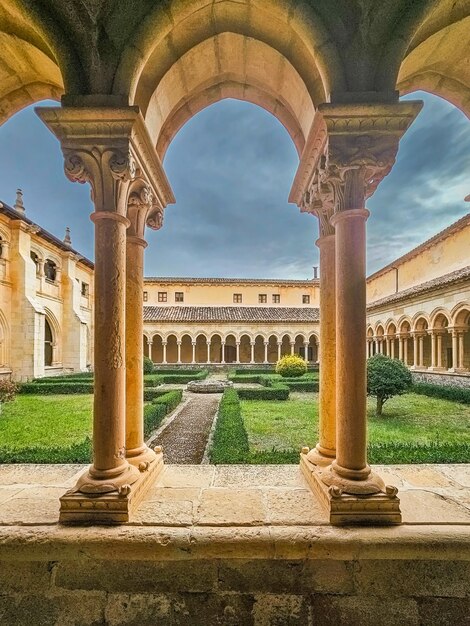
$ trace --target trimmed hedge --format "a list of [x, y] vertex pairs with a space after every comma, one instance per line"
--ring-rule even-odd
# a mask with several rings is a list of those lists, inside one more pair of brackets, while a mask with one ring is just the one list
[[458, 402], [464, 404], [470, 404], [470, 388], [466, 388], [450, 386], [438, 385], [430, 383], [414, 383], [410, 391], [422, 395]]
[[164, 369], [156, 367], [152, 373], [159, 375], [183, 375], [185, 376], [190, 375], [194, 376], [199, 374], [201, 372], [208, 371], [204, 368], [200, 368], [196, 367], [193, 369], [176, 368], [172, 369]]
[[87, 376], [83, 376], [53, 377], [47, 377], [35, 379], [29, 384], [47, 384], [70, 383], [75, 383], [93, 382], [93, 376], [89, 374]]
[[368, 446], [368, 460], [372, 463], [390, 464], [401, 463], [417, 464], [426, 463], [470, 463], [470, 444], [465, 442], [433, 442], [425, 444], [387, 442], [385, 443], [373, 443]]
[[249, 452], [248, 436], [246, 432], [241, 414], [240, 402], [238, 393], [233, 389], [226, 389], [223, 394], [219, 407], [211, 452], [211, 463], [217, 464], [224, 463], [246, 463]]
[[275, 400], [284, 401], [289, 398], [289, 387], [284, 385], [274, 385], [269, 387], [259, 388], [242, 388], [236, 389], [240, 399], [249, 400]]
[[33, 383], [25, 383], [20, 385], [19, 394], [25, 394], [44, 395], [63, 394], [67, 395], [74, 394], [89, 394], [93, 393], [93, 382], [77, 382], [68, 382], [46, 383], [41, 384]]
[[154, 399], [152, 403], [144, 407], [144, 438], [147, 439], [151, 434], [161, 423], [166, 415], [175, 409], [181, 401], [182, 397], [182, 391], [178, 390], [174, 390], [160, 395]]
[[90, 438], [86, 437], [82, 442], [73, 444], [67, 447], [63, 447], [53, 446], [49, 447], [35, 446], [26, 447], [19, 450], [13, 450], [0, 447], [0, 463], [53, 463], [90, 463], [92, 459], [92, 443]]
[[283, 385], [286, 385], [290, 391], [299, 392], [311, 392], [311, 393], [319, 391], [319, 382], [315, 380], [303, 381], [304, 380], [293, 381], [287, 380], [289, 381], [283, 380]]

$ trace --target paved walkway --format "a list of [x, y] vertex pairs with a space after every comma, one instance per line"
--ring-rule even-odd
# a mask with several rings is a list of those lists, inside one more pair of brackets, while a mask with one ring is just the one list
[[151, 444], [163, 446], [164, 462], [174, 464], [198, 464], [202, 462], [212, 424], [215, 417], [222, 394], [194, 394], [188, 392], [185, 396], [189, 400]]

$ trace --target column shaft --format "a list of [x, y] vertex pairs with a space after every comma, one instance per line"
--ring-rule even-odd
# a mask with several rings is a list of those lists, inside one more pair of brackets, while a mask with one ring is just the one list
[[459, 332], [458, 339], [459, 346], [458, 347], [458, 368], [463, 370], [464, 366], [464, 334], [463, 332]]
[[442, 368], [442, 335], [440, 332], [437, 336], [437, 366], [438, 368]]

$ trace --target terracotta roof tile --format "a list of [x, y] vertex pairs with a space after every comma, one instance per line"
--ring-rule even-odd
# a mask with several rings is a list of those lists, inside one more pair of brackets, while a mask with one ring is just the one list
[[151, 306], [144, 306], [144, 321], [151, 322], [319, 322], [319, 308], [284, 307], [271, 307], [201, 306], [169, 306], [165, 307]]
[[144, 280], [145, 283], [172, 284], [182, 284], [186, 283], [193, 284], [254, 284], [279, 286], [284, 285], [293, 285], [310, 287], [313, 286], [319, 286], [319, 279], [308, 279], [304, 280], [296, 279], [276, 279], [254, 278], [232, 278], [210, 277], [145, 277]]
[[390, 304], [427, 292], [463, 281], [470, 278], [470, 266], [465, 267], [460, 269], [423, 283], [414, 286], [381, 299], [368, 303], [367, 309], [370, 310], [381, 306], [385, 304]]

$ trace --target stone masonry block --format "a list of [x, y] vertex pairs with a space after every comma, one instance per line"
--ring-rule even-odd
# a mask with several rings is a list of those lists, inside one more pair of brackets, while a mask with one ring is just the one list
[[418, 626], [419, 620], [417, 603], [413, 600], [390, 597], [358, 596], [347, 596], [313, 595], [312, 600], [312, 607], [313, 623], [325, 626]]
[[47, 593], [51, 583], [51, 574], [53, 567], [53, 563], [29, 561], [28, 562], [16, 561], [0, 561], [0, 589], [2, 593], [11, 593], [25, 591], [32, 592], [38, 590], [42, 593]]
[[178, 626], [185, 626], [189, 624], [193, 626], [256, 626], [252, 615], [254, 600], [252, 595], [224, 594], [178, 594], [173, 604], [173, 625]]
[[309, 611], [308, 604], [303, 596], [283, 594], [281, 595], [266, 594], [254, 596], [256, 601], [253, 610], [254, 626], [305, 626], [308, 622], [308, 617]]
[[470, 598], [437, 598], [423, 598], [418, 600], [418, 607], [420, 619], [420, 626], [429, 626], [470, 625]]
[[283, 593], [297, 593], [302, 575], [303, 563], [299, 561], [248, 560], [238, 560], [223, 561], [219, 568], [219, 578], [218, 585], [220, 590], [246, 593], [250, 592]]
[[390, 560], [388, 561], [362, 561], [355, 564], [354, 576], [357, 593], [370, 594], [377, 596], [394, 596], [417, 597], [423, 596], [464, 597], [470, 595], [470, 563], [466, 561], [397, 561]]
[[118, 561], [82, 560], [71, 562], [63, 562], [58, 565], [55, 580], [56, 586], [60, 588], [89, 590], [93, 589], [111, 592], [142, 593], [157, 593], [182, 591], [197, 592], [208, 592], [214, 589], [217, 579], [217, 565], [215, 561], [163, 561], [157, 562], [141, 561], [124, 564]]
[[132, 593], [134, 594], [109, 594], [105, 612], [106, 625], [111, 626], [156, 626], [169, 626], [174, 623], [172, 619], [172, 600], [170, 595], [159, 594]]

